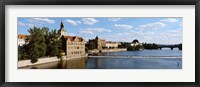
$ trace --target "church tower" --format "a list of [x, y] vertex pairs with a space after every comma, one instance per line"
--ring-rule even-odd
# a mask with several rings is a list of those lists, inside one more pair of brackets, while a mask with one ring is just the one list
[[61, 36], [65, 36], [66, 35], [66, 31], [64, 29], [64, 25], [62, 21], [61, 22], [59, 31], [58, 29], [58, 34]]

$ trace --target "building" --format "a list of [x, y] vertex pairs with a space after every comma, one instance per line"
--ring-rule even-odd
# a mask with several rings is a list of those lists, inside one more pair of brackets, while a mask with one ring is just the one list
[[111, 48], [118, 48], [119, 43], [115, 42], [108, 41], [110, 42], [106, 42], [106, 46], [108, 49]]
[[18, 46], [23, 46], [24, 44], [28, 44], [29, 40], [29, 35], [27, 35], [19, 34], [18, 37]]
[[139, 45], [143, 46], [143, 44], [138, 42], [134, 42], [136, 43], [132, 42], [130, 43], [125, 43], [126, 48], [127, 47], [132, 46], [133, 47], [134, 45], [134, 47]]
[[64, 30], [64, 25], [61, 21], [60, 28], [58, 31], [59, 36], [60, 34], [60, 38], [62, 41], [62, 45], [63, 49], [66, 53], [66, 57], [68, 58], [69, 57], [84, 57], [85, 55], [85, 42], [83, 38], [82, 37], [74, 36], [69, 36], [65, 35], [68, 33]]
[[97, 35], [96, 38], [91, 40], [89, 38], [89, 49], [101, 49], [105, 47], [106, 47], [106, 40], [102, 39], [100, 39]]
[[[82, 37], [74, 36], [68, 36], [66, 35], [67, 33], [65, 29], [64, 30], [64, 25], [61, 21], [60, 28], [57, 33], [57, 34], [61, 36], [58, 38], [62, 40], [62, 47], [61, 49], [66, 53], [66, 57], [81, 57], [85, 56], [85, 42], [83, 38]], [[28, 44], [29, 40], [29, 36], [31, 35], [25, 35], [19, 34], [18, 37], [18, 44], [19, 46], [23, 46], [24, 44]]]

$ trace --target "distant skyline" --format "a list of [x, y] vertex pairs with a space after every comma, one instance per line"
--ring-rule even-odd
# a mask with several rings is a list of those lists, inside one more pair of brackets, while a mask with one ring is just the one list
[[162, 44], [175, 44], [182, 43], [182, 18], [180, 17], [173, 17], [171, 18], [167, 17], [162, 17], [134, 18], [109, 18], [111, 17], [105, 18], [107, 17], [101, 18], [71, 18], [45, 18], [41, 17], [43, 18], [18, 18], [18, 34], [29, 34], [28, 29], [33, 28], [33, 26], [40, 27], [40, 28], [44, 27], [48, 27], [50, 30], [54, 29], [59, 30], [61, 21], [64, 23], [64, 28], [67, 32], [67, 35], [74, 36], [78, 36], [83, 37], [87, 42], [89, 38], [90, 39], [94, 39], [97, 35], [98, 36], [102, 39], [106, 39], [106, 41], [126, 42], [130, 42], [134, 40], [134, 39], [138, 39], [140, 43], [141, 42], [153, 43]]

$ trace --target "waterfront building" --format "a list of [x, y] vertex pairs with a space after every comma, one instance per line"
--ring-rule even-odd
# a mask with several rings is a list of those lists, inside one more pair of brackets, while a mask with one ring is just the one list
[[23, 46], [24, 44], [28, 44], [29, 40], [29, 35], [19, 34], [18, 37], [18, 46]]
[[[85, 56], [85, 42], [83, 38], [82, 37], [74, 36], [69, 36], [68, 37], [67, 32], [64, 28], [64, 25], [61, 21], [60, 28], [57, 33], [59, 36], [60, 37], [57, 39], [61, 39], [62, 43], [62, 47], [61, 48], [66, 54], [65, 53], [66, 57], [81, 57]], [[20, 46], [24, 46], [22, 45], [27, 44], [29, 43], [29, 39], [30, 35], [26, 35], [20, 34], [18, 36], [18, 45]]]
[[91, 41], [89, 38], [89, 45], [90, 49], [98, 49], [98, 50], [103, 48], [106, 47], [106, 40], [102, 39], [100, 39], [97, 35], [95, 39], [91, 39]]
[[144, 44], [140, 43], [135, 42], [137, 43], [130, 42], [132, 43], [125, 43], [126, 48], [127, 47], [132, 46], [136, 46], [141, 45], [142, 46]]
[[106, 46], [108, 49], [111, 48], [118, 48], [119, 43], [115, 42], [108, 41], [107, 43], [106, 41]]
[[60, 28], [58, 31], [59, 36], [60, 34], [60, 38], [62, 41], [62, 45], [63, 49], [66, 53], [66, 56], [67, 58], [72, 57], [84, 57], [85, 55], [85, 42], [83, 38], [82, 37], [74, 36], [68, 36], [66, 35], [67, 33], [64, 28], [64, 25], [61, 21]]

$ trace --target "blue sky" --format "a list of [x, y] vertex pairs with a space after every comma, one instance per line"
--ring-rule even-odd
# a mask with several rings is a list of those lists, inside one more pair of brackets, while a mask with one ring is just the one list
[[175, 44], [182, 43], [182, 18], [180, 17], [175, 18], [163, 17], [158, 17], [154, 18], [150, 17], [136, 18], [112, 18], [107, 17], [103, 18], [18, 18], [18, 34], [29, 34], [27, 30], [33, 27], [34, 26], [42, 28], [43, 27], [49, 27], [50, 30], [53, 29], [59, 30], [61, 21], [64, 23], [64, 27], [67, 32], [67, 35], [74, 36], [78, 36], [82, 37], [86, 40], [95, 38], [97, 35], [101, 38], [106, 40], [107, 41], [113, 41], [120, 42], [118, 41], [129, 42], [135, 40], [133, 39], [138, 39], [140, 43], [141, 42], [153, 43], [162, 44]]

